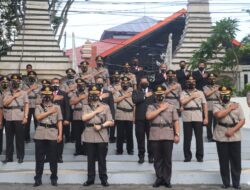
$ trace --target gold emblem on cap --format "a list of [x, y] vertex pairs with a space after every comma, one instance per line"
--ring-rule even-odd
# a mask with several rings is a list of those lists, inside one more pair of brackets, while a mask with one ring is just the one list
[[158, 86], [157, 91], [162, 91], [162, 89], [163, 88], [159, 87]]
[[50, 91], [50, 89], [51, 88], [47, 87], [46, 86], [45, 91]]
[[97, 87], [95, 86], [93, 86], [92, 90], [95, 91], [97, 90]]
[[226, 87], [222, 87], [222, 91], [226, 91], [228, 89]]
[[17, 75], [14, 75], [13, 78], [16, 79], [17, 79]]

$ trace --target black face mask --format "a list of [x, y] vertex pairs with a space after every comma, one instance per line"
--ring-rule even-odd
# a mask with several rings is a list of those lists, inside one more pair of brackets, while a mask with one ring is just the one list
[[7, 89], [8, 87], [8, 83], [2, 83], [1, 85], [2, 89]]
[[215, 80], [211, 80], [210, 78], [209, 83], [210, 85], [214, 85], [215, 84]]
[[81, 69], [83, 73], [88, 71], [88, 67], [81, 67]]
[[157, 94], [156, 99], [158, 102], [163, 102], [165, 98], [164, 95], [158, 95]]
[[172, 77], [169, 77], [168, 80], [169, 83], [171, 83], [175, 81], [176, 80]]
[[126, 91], [129, 87], [129, 85], [125, 84], [124, 84], [122, 85], [121, 86], [124, 91]]
[[120, 78], [118, 77], [114, 77], [114, 81], [115, 83], [119, 83], [120, 82]]
[[99, 67], [103, 67], [103, 63], [97, 63], [98, 68]]
[[37, 80], [33, 77], [29, 77], [29, 82], [31, 83], [33, 83]]
[[142, 89], [144, 89], [148, 88], [149, 84], [147, 83], [141, 83], [140, 85]]
[[167, 70], [165, 69], [161, 69], [161, 73], [163, 74], [167, 72]]
[[77, 87], [78, 92], [81, 92], [79, 93], [84, 92], [85, 88], [85, 86], [81, 84], [78, 84]]
[[52, 99], [51, 99], [50, 95], [44, 95], [42, 99], [42, 102], [46, 103], [51, 102]]
[[185, 69], [185, 65], [180, 65], [180, 67], [182, 70]]
[[54, 85], [50, 86], [53, 88], [53, 91], [58, 91], [59, 89], [59, 85]]
[[18, 82], [14, 81], [12, 81], [12, 87], [13, 89], [17, 89], [21, 86], [20, 85]]
[[98, 94], [90, 94], [89, 97], [89, 101], [94, 101], [94, 102], [99, 100], [99, 98]]
[[203, 72], [205, 68], [204, 67], [200, 67], [198, 68], [200, 72]]
[[189, 90], [193, 90], [195, 88], [195, 84], [193, 83], [187, 83], [187, 87]]
[[220, 97], [222, 102], [225, 104], [229, 103], [231, 98], [231, 96], [229, 95], [221, 95]]
[[127, 67], [125, 70], [125, 73], [129, 73], [130, 71], [129, 67], [128, 69]]
[[74, 79], [74, 75], [70, 74], [67, 74], [67, 78], [70, 79]]
[[104, 85], [102, 84], [104, 83], [97, 83], [96, 86], [100, 89], [102, 89]]

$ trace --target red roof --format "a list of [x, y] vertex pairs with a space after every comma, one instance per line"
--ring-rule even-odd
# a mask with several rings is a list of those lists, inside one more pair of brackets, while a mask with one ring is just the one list
[[177, 12], [163, 20], [164, 21], [159, 22], [151, 27], [136, 35], [115, 46], [112, 48], [107, 50], [100, 54], [101, 57], [105, 57], [111, 54], [128, 45], [149, 34], [165, 25], [177, 18], [187, 13], [187, 10], [185, 9], [181, 9], [181, 10]]
[[238, 41], [234, 39], [231, 41], [233, 45], [238, 46], [242, 46], [242, 44]]

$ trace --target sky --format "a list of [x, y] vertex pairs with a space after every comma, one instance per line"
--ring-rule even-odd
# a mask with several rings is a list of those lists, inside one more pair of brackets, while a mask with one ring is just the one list
[[[89, 1], [81, 0], [76, 0], [72, 6], [68, 16], [68, 21], [66, 29], [66, 44], [63, 38], [60, 47], [68, 49], [72, 48], [72, 33], [75, 33], [75, 38], [76, 47], [82, 46], [88, 38], [94, 42], [99, 40], [104, 30], [132, 20], [137, 19], [143, 16], [148, 16], [158, 20], [162, 20], [167, 17], [183, 8], [187, 8], [187, 0], [87, 0]], [[244, 37], [250, 33], [250, 15], [243, 11], [250, 8], [250, 0], [210, 0], [210, 10], [213, 24], [218, 21], [226, 17], [237, 19], [239, 22], [239, 27], [240, 31], [238, 31], [236, 39], [240, 41]]]

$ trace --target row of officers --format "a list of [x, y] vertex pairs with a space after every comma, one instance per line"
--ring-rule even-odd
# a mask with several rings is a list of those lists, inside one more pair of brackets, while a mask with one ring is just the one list
[[[35, 129], [36, 173], [34, 186], [42, 185], [42, 177], [44, 162], [49, 161], [51, 170], [51, 185], [57, 185], [57, 163], [62, 161], [64, 135], [66, 142], [75, 141], [75, 155], [87, 155], [88, 161], [88, 179], [83, 186], [88, 186], [94, 184], [95, 178], [95, 161], [98, 161], [99, 177], [103, 186], [109, 186], [106, 165], [106, 158], [108, 147], [108, 142], [116, 142], [118, 155], [123, 154], [123, 143], [125, 142], [128, 155], [134, 155], [133, 134], [133, 122], [135, 126], [135, 130], [138, 148], [138, 163], [142, 164], [146, 153], [145, 140], [147, 145], [148, 161], [155, 164], [156, 180], [153, 186], [157, 187], [164, 185], [169, 188], [171, 187], [172, 164], [172, 156], [173, 144], [180, 142], [180, 121], [183, 121], [183, 131], [184, 141], [183, 146], [185, 162], [190, 162], [192, 158], [191, 145], [193, 130], [196, 138], [196, 152], [195, 156], [198, 162], [203, 162], [204, 151], [203, 144], [203, 126], [207, 126], [207, 136], [209, 141], [216, 141], [223, 184], [223, 188], [230, 188], [230, 170], [232, 175], [232, 186], [238, 190], [240, 186], [241, 160], [241, 142], [240, 129], [245, 123], [243, 111], [239, 104], [230, 101], [232, 90], [228, 87], [220, 87], [215, 84], [216, 75], [212, 73], [205, 74], [204, 69], [198, 68], [204, 84], [202, 91], [196, 88], [198, 79], [184, 71], [185, 79], [183, 84], [177, 83], [177, 75], [175, 71], [166, 69], [164, 63], [160, 69], [163, 79], [160, 83], [157, 76], [154, 84], [150, 83], [147, 76], [137, 76], [129, 71], [131, 67], [128, 63], [124, 65], [124, 73], [115, 72], [110, 82], [108, 71], [103, 65], [102, 59], [97, 58], [98, 67], [94, 69], [90, 68], [87, 62], [81, 62], [82, 73], [78, 74], [71, 68], [66, 71], [67, 76], [61, 80], [55, 78], [50, 81], [46, 80], [39, 82], [35, 71], [32, 70], [31, 65], [27, 66], [27, 77], [23, 78], [18, 75], [14, 74], [9, 77], [5, 76], [1, 77], [1, 83], [2, 91], [0, 99], [0, 108], [1, 129], [5, 125], [6, 137], [6, 158], [3, 163], [12, 162], [14, 148], [13, 141], [15, 136], [18, 162], [22, 164], [24, 157], [24, 141], [30, 142], [30, 126], [31, 118], [34, 117]], [[115, 125], [117, 130], [115, 139]], [[181, 115], [182, 120], [178, 120]]]

